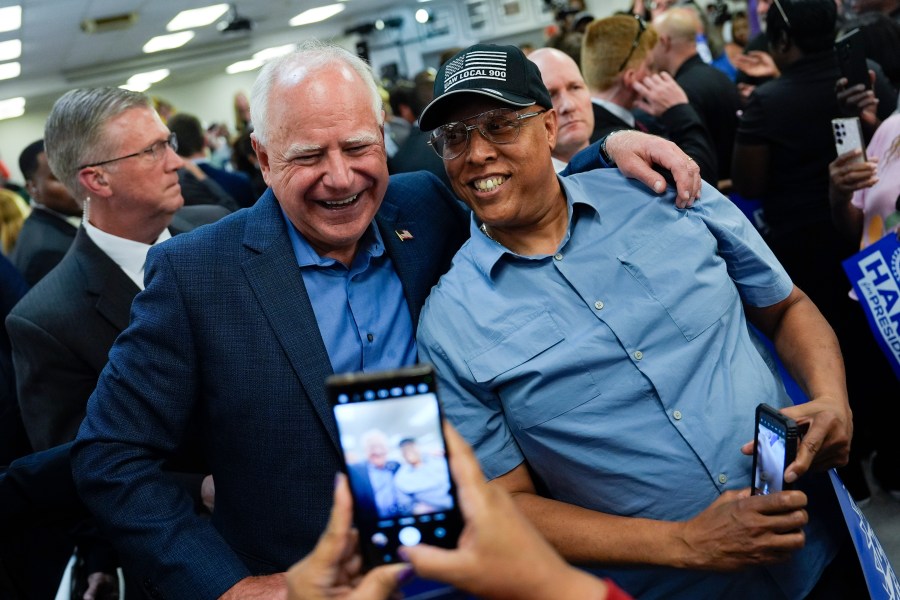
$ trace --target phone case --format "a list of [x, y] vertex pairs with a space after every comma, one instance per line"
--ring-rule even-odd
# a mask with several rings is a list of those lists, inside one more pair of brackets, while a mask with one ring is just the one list
[[360, 548], [367, 568], [400, 561], [398, 547], [423, 543], [448, 548], [454, 547], [462, 529], [462, 520], [455, 488], [449, 469], [448, 454], [442, 428], [443, 415], [439, 400], [433, 367], [425, 364], [394, 370], [370, 373], [353, 373], [331, 376], [326, 380], [326, 390], [331, 401], [339, 437], [341, 454], [354, 502], [354, 522], [359, 532]]
[[860, 121], [858, 117], [832, 119], [832, 125], [836, 149], [838, 157], [854, 149], [860, 149], [863, 153], [853, 162], [864, 162], [866, 159], [865, 149]]
[[866, 61], [865, 51], [858, 28], [849, 31], [837, 38], [835, 42], [835, 50], [837, 59], [842, 75], [848, 79], [848, 87], [862, 83], [867, 88], [871, 89], [871, 82]]

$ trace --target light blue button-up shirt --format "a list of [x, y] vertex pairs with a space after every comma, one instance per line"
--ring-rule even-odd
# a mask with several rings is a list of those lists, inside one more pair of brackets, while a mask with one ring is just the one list
[[282, 209], [291, 242], [316, 319], [323, 340], [335, 373], [391, 369], [416, 363], [416, 347], [410, 313], [400, 280], [386, 251], [380, 233], [374, 225], [370, 225], [360, 241], [358, 251], [349, 268], [336, 260], [319, 256], [293, 225]]
[[[598, 170], [560, 180], [567, 196], [570, 221], [567, 234], [553, 256], [518, 257], [480, 232], [473, 218], [471, 236], [425, 304], [418, 329], [420, 358], [437, 366], [446, 414], [474, 446], [489, 479], [505, 474], [525, 460], [553, 498], [606, 513], [663, 520], [687, 520], [705, 509], [722, 491], [749, 486], [751, 463], [738, 449], [753, 437], [755, 406], [762, 401], [778, 407], [791, 405], [782, 383], [748, 331], [741, 302], [766, 307], [788, 297], [793, 283], [742, 213], [708, 185], [693, 210], [675, 210], [670, 194], [660, 199], [613, 170]], [[788, 577], [777, 582], [762, 569], [729, 576], [661, 569], [610, 572], [627, 590], [639, 597], [779, 597], [781, 587], [791, 597], [804, 597], [833, 553], [822, 544], [817, 523], [811, 524], [809, 543]], [[741, 592], [731, 596], [737, 581]]]

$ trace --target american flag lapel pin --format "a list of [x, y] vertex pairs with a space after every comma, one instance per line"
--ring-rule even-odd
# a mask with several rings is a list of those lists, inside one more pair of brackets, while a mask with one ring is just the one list
[[409, 240], [413, 240], [414, 238], [413, 234], [409, 231], [405, 229], [401, 229], [399, 230], [395, 230], [395, 233], [401, 242]]

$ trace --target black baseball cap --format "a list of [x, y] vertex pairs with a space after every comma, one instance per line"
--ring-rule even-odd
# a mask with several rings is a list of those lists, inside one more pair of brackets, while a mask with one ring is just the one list
[[419, 126], [424, 131], [432, 130], [448, 122], [448, 115], [463, 94], [488, 96], [516, 108], [531, 106], [536, 104], [548, 109], [552, 108], [551, 98], [542, 80], [540, 72], [536, 64], [528, 60], [518, 47], [510, 45], [475, 44], [459, 52], [441, 66], [436, 75], [434, 87], [434, 100], [426, 106], [419, 118]]

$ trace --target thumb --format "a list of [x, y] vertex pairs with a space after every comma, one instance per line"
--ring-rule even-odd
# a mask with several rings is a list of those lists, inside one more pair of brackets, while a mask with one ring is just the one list
[[378, 600], [387, 599], [398, 587], [403, 580], [404, 571], [408, 569], [408, 565], [400, 563], [401, 564], [384, 565], [376, 568], [367, 573], [353, 591], [352, 598], [363, 600]]
[[403, 551], [406, 558], [412, 565], [418, 575], [427, 579], [440, 579], [442, 574], [458, 572], [463, 572], [458, 567], [460, 563], [460, 552], [448, 550], [424, 544], [420, 544], [412, 547], [403, 547]]

